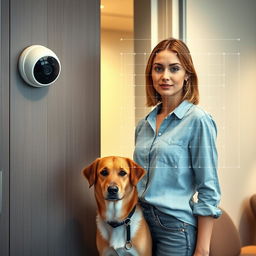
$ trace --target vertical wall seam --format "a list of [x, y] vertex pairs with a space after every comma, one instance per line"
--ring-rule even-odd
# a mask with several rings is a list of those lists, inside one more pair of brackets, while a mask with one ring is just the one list
[[11, 83], [10, 85], [11, 80], [11, 76], [10, 72], [11, 68], [11, 23], [11, 0], [7, 0], [8, 2], [8, 21], [8, 47], [9, 47], [8, 52], [8, 76], [9, 96], [8, 94], [9, 102], [9, 114], [8, 116], [9, 120], [9, 125], [8, 129], [10, 130], [8, 131], [9, 139], [8, 144], [9, 148], [9, 155], [8, 172], [8, 181], [9, 185], [8, 192], [8, 205], [9, 209], [8, 213], [9, 217], [9, 235], [8, 233], [9, 239], [9, 247], [8, 251], [9, 256], [11, 255]]

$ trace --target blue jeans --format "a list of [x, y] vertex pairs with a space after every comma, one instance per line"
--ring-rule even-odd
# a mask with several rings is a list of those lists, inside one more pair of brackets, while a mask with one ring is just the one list
[[158, 210], [153, 206], [140, 202], [143, 212], [145, 218], [149, 226], [151, 233], [153, 245], [153, 256], [192, 256], [194, 252], [196, 243], [197, 232], [197, 228], [191, 225], [181, 221], [174, 217], [166, 214]]

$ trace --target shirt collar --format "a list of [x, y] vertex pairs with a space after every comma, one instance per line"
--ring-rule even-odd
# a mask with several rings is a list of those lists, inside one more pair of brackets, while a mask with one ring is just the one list
[[[189, 102], [186, 100], [184, 100], [169, 114], [169, 116], [173, 113], [180, 119], [182, 119], [186, 113], [192, 106], [193, 104]], [[147, 115], [145, 119], [150, 119], [155, 118], [158, 112], [161, 107], [162, 103], [160, 103]]]
[[191, 108], [193, 104], [190, 102], [186, 100], [185, 100], [181, 103], [180, 104], [180, 105], [175, 108], [174, 111], [173, 111], [176, 116], [180, 119], [182, 119], [190, 108]]

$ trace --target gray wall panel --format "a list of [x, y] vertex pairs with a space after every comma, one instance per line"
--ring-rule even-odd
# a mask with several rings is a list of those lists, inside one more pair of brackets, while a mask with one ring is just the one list
[[7, 0], [1, 0], [0, 5], [0, 33], [1, 37], [0, 44], [0, 60], [1, 58], [0, 67], [0, 131], [0, 174], [1, 178], [0, 191], [0, 256], [9, 256], [9, 4]]
[[[100, 152], [99, 93], [99, 56], [100, 52], [99, 33], [99, 1], [91, 0], [57, 1], [27, 1], [12, 0], [11, 5], [11, 220], [10, 255], [42, 256], [51, 255], [96, 255], [95, 242], [95, 204], [92, 192], [88, 188], [86, 181], [81, 177], [81, 169], [91, 161], [98, 157]], [[57, 83], [47, 88], [33, 88], [26, 85], [21, 79], [17, 71], [17, 61], [21, 50], [32, 44], [42, 44], [52, 49], [58, 56], [62, 64], [62, 73]]]

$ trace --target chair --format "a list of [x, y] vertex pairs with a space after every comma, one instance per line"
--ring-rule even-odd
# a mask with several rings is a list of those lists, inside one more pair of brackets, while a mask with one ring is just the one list
[[[255, 194], [251, 196], [249, 202], [250, 202], [250, 206], [253, 214], [255, 218], [255, 225], [256, 223], [256, 194]], [[250, 254], [249, 255], [256, 255], [256, 245], [252, 245], [250, 246], [246, 246], [242, 248], [241, 247], [241, 252], [244, 253], [247, 253], [248, 256], [248, 252], [249, 253], [252, 253]], [[241, 254], [243, 255], [245, 254]]]
[[250, 201], [250, 205], [255, 218], [256, 218], [256, 194], [255, 194], [251, 196]]
[[241, 248], [241, 243], [239, 234], [232, 220], [228, 214], [227, 213], [227, 212], [222, 209], [222, 214], [220, 218], [216, 220], [215, 221], [212, 234], [210, 248], [210, 256], [256, 256], [256, 246], [246, 246]]

